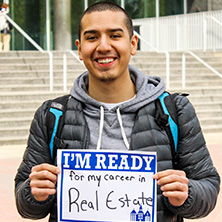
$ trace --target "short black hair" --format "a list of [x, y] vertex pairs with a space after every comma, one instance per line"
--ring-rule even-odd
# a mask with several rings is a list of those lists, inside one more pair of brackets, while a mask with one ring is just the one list
[[125, 16], [125, 21], [127, 29], [129, 33], [130, 39], [133, 35], [133, 25], [132, 20], [130, 16], [123, 8], [116, 4], [111, 2], [98, 2], [88, 7], [84, 12], [80, 18], [78, 28], [78, 36], [79, 40], [81, 40], [81, 36], [82, 26], [81, 21], [82, 23], [82, 19], [84, 16], [86, 14], [94, 12], [100, 12], [108, 10], [112, 11], [123, 12]]

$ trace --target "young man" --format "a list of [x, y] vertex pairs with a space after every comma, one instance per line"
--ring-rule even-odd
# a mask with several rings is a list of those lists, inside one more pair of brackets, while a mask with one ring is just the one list
[[[130, 56], [136, 54], [138, 38], [133, 34], [132, 21], [126, 12], [120, 7], [111, 3], [96, 3], [88, 8], [80, 20], [79, 33], [79, 38], [76, 42], [80, 58], [84, 63], [88, 71], [80, 76], [75, 82], [70, 94], [72, 98], [68, 100], [61, 137], [68, 149], [107, 149], [153, 151], [157, 151], [157, 168], [159, 172], [154, 177], [158, 183], [157, 210], [157, 222], [179, 221], [181, 217], [192, 218], [204, 217], [211, 212], [215, 206], [219, 190], [220, 178], [213, 165], [203, 137], [199, 123], [194, 110], [192, 106], [186, 97], [178, 95], [175, 100], [178, 117], [179, 137], [177, 158], [178, 162], [177, 169], [173, 169], [172, 157], [169, 139], [165, 131], [155, 122], [155, 100], [164, 92], [165, 88], [162, 78], [156, 77], [151, 77], [144, 75], [129, 65]], [[46, 101], [37, 111], [31, 126], [27, 149], [15, 179], [15, 190], [17, 207], [19, 212], [23, 217], [37, 219], [50, 214], [50, 221], [57, 221], [56, 190], [56, 183], [59, 169], [52, 161], [49, 151], [49, 140], [46, 125], [46, 115], [50, 101]], [[99, 124], [104, 121], [103, 126]]]

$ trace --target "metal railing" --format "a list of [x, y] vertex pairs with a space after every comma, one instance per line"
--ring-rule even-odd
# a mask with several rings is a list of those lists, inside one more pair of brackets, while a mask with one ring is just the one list
[[67, 53], [71, 54], [76, 60], [84, 66], [83, 62], [82, 62], [76, 54], [71, 50], [67, 50], [67, 51], [63, 53], [63, 91], [66, 92], [67, 90]]
[[[222, 51], [222, 10], [218, 10], [220, 11], [215, 11], [194, 13], [183, 15], [177, 15], [155, 18], [133, 19], [133, 25], [139, 27], [140, 33], [146, 41], [148, 41], [152, 47], [156, 48], [159, 52], [168, 51], [166, 52], [181, 51], [194, 51], [199, 50]], [[151, 47], [146, 45], [147, 44], [141, 43], [141, 51], [154, 51]]]
[[32, 44], [36, 49], [42, 53], [47, 53], [49, 56], [49, 80], [50, 78], [49, 85], [50, 91], [53, 91], [53, 55], [51, 51], [46, 51], [41, 48], [25, 31], [18, 25], [6, 14], [2, 13], [1, 15], [5, 17], [13, 26], [15, 28]]
[[[221, 42], [222, 40], [222, 22], [221, 22], [216, 18], [212, 16], [205, 16], [203, 22], [203, 49], [205, 52], [208, 48], [209, 43], [214, 50], [218, 46], [212, 46], [216, 43], [215, 41], [215, 36], [218, 38], [219, 36]], [[219, 26], [220, 33], [214, 31], [215, 29], [218, 30], [218, 24]], [[209, 30], [211, 32], [212, 34], [209, 34]], [[209, 23], [208, 21], [209, 19]]]
[[185, 53], [188, 53], [189, 54], [201, 63], [206, 67], [212, 71], [214, 73], [221, 78], [222, 78], [222, 74], [220, 73], [207, 63], [199, 57], [194, 53], [190, 51], [186, 51], [188, 52], [184, 52], [182, 55], [182, 87], [185, 88], [186, 86], [186, 57]]

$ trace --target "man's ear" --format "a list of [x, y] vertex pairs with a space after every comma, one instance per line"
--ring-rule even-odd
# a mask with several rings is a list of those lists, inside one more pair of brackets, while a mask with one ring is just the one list
[[138, 38], [137, 35], [133, 35], [131, 39], [131, 55], [135, 55], [137, 51], [138, 42]]
[[79, 39], [78, 38], [75, 42], [76, 45], [78, 49], [79, 59], [82, 60], [81, 46], [81, 43]]

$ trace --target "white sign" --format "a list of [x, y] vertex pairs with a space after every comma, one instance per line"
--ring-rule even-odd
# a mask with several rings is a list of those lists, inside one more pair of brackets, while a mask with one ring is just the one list
[[57, 150], [57, 159], [61, 172], [58, 177], [57, 197], [58, 211], [58, 222], [78, 222], [82, 221], [115, 222], [145, 221], [156, 222], [156, 181], [152, 178], [156, 171], [156, 152], [122, 152], [82, 150]]

